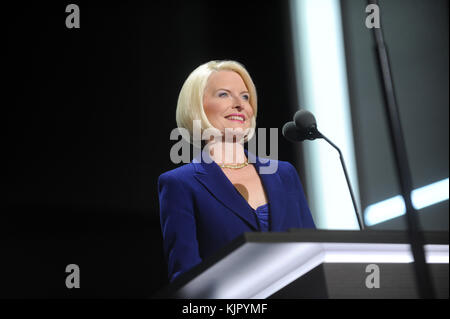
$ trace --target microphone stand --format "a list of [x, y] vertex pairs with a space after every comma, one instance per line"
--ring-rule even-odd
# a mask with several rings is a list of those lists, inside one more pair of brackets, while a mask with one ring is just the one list
[[350, 183], [349, 178], [342, 153], [340, 149], [332, 142], [325, 136], [319, 132], [320, 136], [339, 152], [340, 159], [341, 163], [345, 176], [346, 180], [350, 193], [357, 219], [360, 230], [364, 230], [364, 224], [361, 218], [361, 216], [358, 210], [353, 190]]
[[346, 167], [343, 156], [341, 151], [334, 143], [321, 133], [318, 130], [316, 125], [311, 126], [306, 132], [306, 139], [313, 140], [317, 138], [322, 138], [338, 151], [340, 157], [340, 161], [345, 175], [346, 180], [350, 193], [355, 212], [360, 230], [364, 230], [364, 224], [363, 222], [357, 206], [353, 190], [351, 185]]
[[[384, 106], [387, 117], [391, 142], [391, 146], [393, 150], [397, 174], [400, 184], [401, 192], [406, 208], [407, 232], [409, 239], [414, 260], [414, 265], [416, 281], [420, 298], [434, 298], [434, 292], [426, 260], [423, 246], [425, 241], [420, 226], [417, 216], [417, 212], [412, 204], [411, 198], [412, 186], [412, 181], [402, 129], [394, 88], [387, 49], [384, 42], [383, 33], [380, 24], [380, 28], [373, 28], [373, 33], [376, 44], [376, 52], [380, 78], [382, 83], [384, 99]], [[368, 4], [373, 4], [378, 6], [378, 0], [368, 0]]]

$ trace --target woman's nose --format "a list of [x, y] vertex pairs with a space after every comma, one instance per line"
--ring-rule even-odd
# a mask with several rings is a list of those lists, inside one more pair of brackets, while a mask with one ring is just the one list
[[240, 111], [240, 110], [244, 109], [243, 108], [242, 104], [239, 98], [237, 97], [235, 97], [233, 102], [234, 104], [233, 108], [234, 108]]
[[241, 104], [239, 103], [235, 103], [234, 107], [232, 108], [238, 109], [236, 110], [241, 111], [243, 108]]

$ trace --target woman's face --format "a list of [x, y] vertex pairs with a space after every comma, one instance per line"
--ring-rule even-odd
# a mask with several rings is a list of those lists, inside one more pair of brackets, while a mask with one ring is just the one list
[[251, 127], [251, 120], [253, 117], [253, 109], [249, 102], [250, 95], [246, 86], [240, 75], [233, 71], [224, 70], [211, 73], [209, 78], [203, 96], [203, 104], [205, 113], [209, 121], [214, 127], [224, 133], [226, 128], [241, 128], [244, 130]]

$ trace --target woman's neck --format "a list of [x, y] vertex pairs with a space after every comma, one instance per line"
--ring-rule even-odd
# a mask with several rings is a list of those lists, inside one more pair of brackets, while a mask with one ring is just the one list
[[247, 158], [245, 154], [243, 144], [235, 142], [228, 142], [221, 141], [217, 142], [210, 142], [205, 145], [212, 159], [218, 164], [232, 164], [234, 165], [241, 164], [247, 161]]

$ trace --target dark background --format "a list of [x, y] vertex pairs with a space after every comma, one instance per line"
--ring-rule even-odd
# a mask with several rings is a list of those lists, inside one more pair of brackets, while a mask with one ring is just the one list
[[[244, 64], [255, 82], [259, 100], [258, 128], [279, 128], [279, 159], [294, 163], [304, 182], [301, 148], [284, 140], [280, 129], [299, 107], [294, 72], [288, 1], [155, 1], [126, 3], [77, 1], [81, 12], [81, 29], [67, 29], [65, 25], [67, 2], [40, 2], [1, 5], [5, 46], [2, 104], [2, 167], [0, 211], [0, 298], [59, 298], [86, 297], [141, 298], [150, 297], [167, 283], [167, 273], [162, 248], [157, 187], [157, 179], [160, 174], [177, 166], [170, 161], [169, 152], [174, 142], [169, 139], [170, 131], [176, 127], [175, 112], [178, 93], [188, 74], [200, 64], [216, 59], [234, 59]], [[386, 14], [386, 33], [415, 187], [448, 177], [448, 0], [379, 1]], [[381, 91], [377, 81], [371, 34], [364, 26], [366, 1], [341, 0], [355, 146], [362, 207], [398, 193], [381, 104]], [[427, 230], [448, 230], [448, 201], [431, 207], [438, 212], [431, 215]], [[80, 268], [80, 289], [66, 289], [67, 264], [77, 264]]]
[[[175, 112], [178, 93], [186, 77], [198, 65], [214, 59], [234, 59], [244, 64], [252, 76], [258, 91], [259, 102], [258, 127], [279, 127], [279, 159], [295, 162], [293, 146], [281, 138], [281, 128], [297, 107], [291, 52], [287, 2], [269, 1], [228, 2], [190, 1], [154, 1], [125, 4], [106, 2], [76, 2], [80, 8], [80, 29], [67, 29], [65, 25], [67, 1], [58, 4], [45, 2], [8, 5], [3, 13], [7, 22], [6, 71], [8, 84], [3, 105], [5, 116], [2, 148], [3, 160], [1, 211], [2, 260], [0, 274], [0, 297], [147, 297], [167, 283], [166, 265], [163, 257], [158, 204], [157, 179], [160, 174], [177, 166], [170, 161], [169, 150], [175, 142], [169, 140], [170, 131], [176, 127]], [[72, 263], [80, 267], [80, 289], [67, 289], [65, 285], [65, 266]]]

